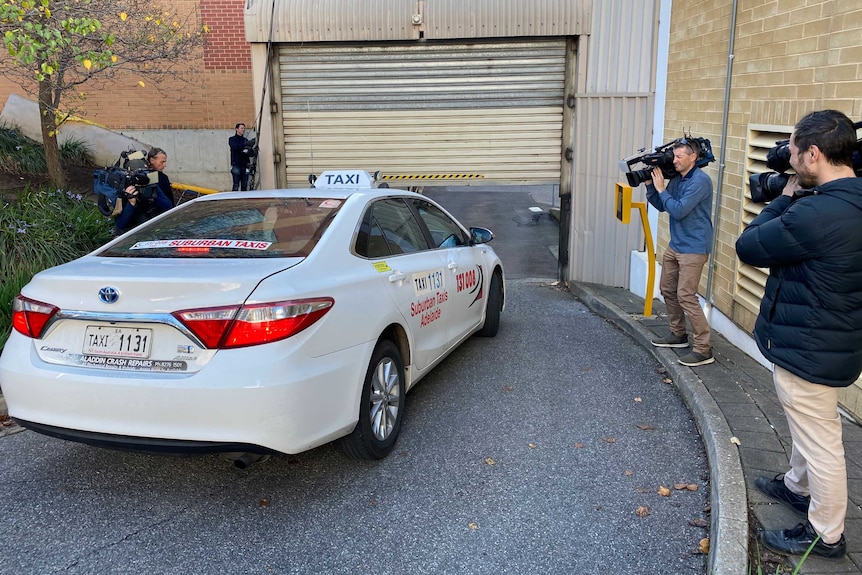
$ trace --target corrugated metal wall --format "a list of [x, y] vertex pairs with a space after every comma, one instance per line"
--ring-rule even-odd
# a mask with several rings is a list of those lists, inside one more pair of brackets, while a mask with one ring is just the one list
[[341, 41], [441, 40], [446, 39], [569, 36], [588, 34], [593, 0], [304, 0], [247, 0], [245, 14], [246, 39], [251, 42], [308, 42]]
[[373, 45], [318, 44], [314, 46], [286, 44], [280, 47], [279, 62], [287, 185], [304, 185], [309, 173], [346, 166], [409, 176], [463, 174], [467, 177], [438, 180], [438, 184], [481, 177], [483, 183], [560, 183], [563, 89], [565, 73], [565, 43], [564, 39], [527, 42], [497, 42], [469, 43], [438, 42]]
[[[622, 287], [628, 286], [630, 251], [643, 249], [644, 239], [639, 215], [633, 212], [630, 224], [624, 225], [616, 221], [614, 207], [614, 184], [625, 179], [618, 167], [618, 160], [632, 155], [637, 149], [650, 146], [654, 97], [655, 51], [659, 0], [606, 0], [595, 5], [590, 37], [581, 39], [579, 47], [586, 70], [577, 87], [575, 121], [570, 252], [569, 279]], [[645, 201], [643, 187], [634, 191], [634, 201]]]

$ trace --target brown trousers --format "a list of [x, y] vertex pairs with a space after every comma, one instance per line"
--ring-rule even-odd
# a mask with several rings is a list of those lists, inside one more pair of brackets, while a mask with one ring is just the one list
[[679, 336], [687, 333], [685, 320], [687, 315], [692, 327], [694, 351], [706, 355], [711, 351], [710, 334], [710, 327], [698, 300], [697, 291], [703, 268], [708, 259], [708, 254], [682, 254], [668, 247], [663, 256], [660, 283], [660, 290], [664, 300], [668, 315], [670, 331], [675, 335]]

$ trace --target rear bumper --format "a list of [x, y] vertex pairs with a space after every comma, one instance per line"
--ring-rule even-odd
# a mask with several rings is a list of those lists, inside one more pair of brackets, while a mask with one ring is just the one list
[[362, 383], [373, 348], [373, 342], [315, 358], [276, 343], [238, 350], [221, 350], [202, 370], [194, 374], [147, 373], [51, 365], [40, 360], [30, 340], [13, 331], [0, 358], [0, 382], [11, 416], [29, 428], [52, 436], [95, 445], [152, 451], [192, 452], [235, 451], [299, 453], [318, 446], [351, 432], [357, 420]]

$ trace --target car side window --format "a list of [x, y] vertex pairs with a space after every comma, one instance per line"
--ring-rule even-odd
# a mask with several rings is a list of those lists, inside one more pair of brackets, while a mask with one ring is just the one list
[[436, 206], [424, 200], [414, 200], [414, 205], [419, 215], [432, 235], [434, 247], [441, 248], [445, 248], [469, 245], [469, 241], [467, 236], [458, 224], [453, 221], [448, 215]]
[[372, 258], [376, 258], [405, 253], [410, 253], [429, 249], [428, 243], [421, 227], [409, 207], [403, 200], [395, 198], [376, 201], [364, 218], [357, 242], [357, 254]]

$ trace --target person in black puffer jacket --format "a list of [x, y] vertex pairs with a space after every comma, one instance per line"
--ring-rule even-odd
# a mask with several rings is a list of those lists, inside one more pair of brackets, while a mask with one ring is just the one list
[[763, 545], [781, 554], [802, 554], [820, 536], [811, 553], [832, 558], [842, 557], [846, 551], [844, 525], [847, 506], [847, 479], [837, 390], [852, 384], [862, 372], [862, 178], [856, 178], [852, 163], [857, 144], [855, 125], [842, 112], [827, 110], [809, 113], [797, 123], [789, 141], [790, 163], [798, 175], [791, 177], [782, 195], [770, 202], [737, 239], [736, 250], [741, 262], [771, 270], [753, 333], [758, 346], [766, 358], [774, 364], [773, 377], [779, 399], [787, 417], [793, 443], [789, 471], [771, 478], [758, 477], [754, 483], [761, 492], [783, 503], [808, 520], [792, 529], [763, 531], [761, 538]]

